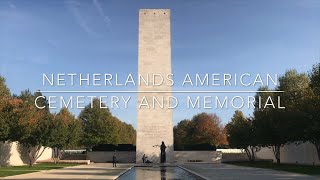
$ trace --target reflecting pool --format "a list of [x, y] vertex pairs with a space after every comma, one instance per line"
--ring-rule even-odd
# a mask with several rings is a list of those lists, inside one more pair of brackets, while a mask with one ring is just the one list
[[134, 167], [116, 179], [119, 180], [203, 180], [203, 179], [193, 174], [178, 167], [162, 167], [157, 166], [153, 167]]

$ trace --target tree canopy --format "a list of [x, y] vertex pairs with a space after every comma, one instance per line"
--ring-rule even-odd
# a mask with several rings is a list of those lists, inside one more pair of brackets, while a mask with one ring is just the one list
[[[230, 146], [245, 149], [251, 147], [271, 147], [278, 163], [280, 163], [280, 148], [289, 143], [293, 143], [297, 144], [308, 141], [312, 142], [316, 147], [318, 151], [318, 155], [320, 155], [320, 118], [320, 97], [317, 95], [319, 87], [319, 64], [313, 66], [312, 71], [308, 75], [304, 73], [299, 73], [295, 70], [287, 70], [283, 76], [279, 77], [279, 85], [273, 89], [279, 92], [270, 92], [269, 87], [260, 87], [255, 97], [256, 101], [252, 120], [244, 117], [242, 113], [236, 111], [230, 122], [226, 126]], [[271, 106], [259, 107], [259, 103], [265, 104], [268, 101], [273, 101], [274, 105], [281, 102], [281, 106], [286, 108], [276, 108]]]
[[227, 138], [229, 145], [231, 148], [235, 148], [244, 149], [250, 161], [254, 161], [255, 159], [255, 152], [260, 149], [257, 147], [257, 143], [255, 131], [253, 126], [251, 118], [246, 118], [242, 112], [243, 111], [236, 110], [230, 122], [226, 125], [227, 134]]
[[305, 107], [304, 111], [305, 111], [307, 116], [305, 120], [307, 123], [304, 131], [304, 135], [305, 141], [309, 141], [314, 144], [317, 150], [318, 156], [319, 161], [320, 159], [320, 63], [314, 65], [311, 71], [309, 72], [310, 86], [311, 89], [313, 94], [306, 99], [305, 103]]
[[221, 146], [227, 144], [224, 128], [221, 123], [220, 118], [215, 114], [201, 113], [196, 115], [190, 120], [184, 120], [178, 123], [174, 128], [174, 139], [175, 149], [182, 150], [189, 146], [197, 146], [206, 144], [212, 146]]
[[100, 102], [98, 99], [94, 99], [92, 104], [87, 105], [81, 112], [78, 119], [82, 122], [83, 132], [83, 144], [89, 147], [94, 145], [101, 144], [113, 144], [126, 143], [130, 144], [135, 142], [135, 131], [132, 126], [122, 122], [111, 114], [110, 110], [106, 106], [105, 104], [101, 104], [102, 109], [100, 106]]
[[22, 102], [16, 98], [12, 98], [11, 95], [9, 88], [6, 86], [5, 79], [4, 77], [0, 76], [0, 141], [4, 142], [10, 139], [11, 139], [12, 125], [16, 122], [18, 117], [17, 115], [18, 105]]

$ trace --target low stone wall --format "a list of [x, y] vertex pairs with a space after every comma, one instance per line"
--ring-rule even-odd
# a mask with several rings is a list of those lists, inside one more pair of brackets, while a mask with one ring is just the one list
[[[220, 151], [175, 151], [174, 154], [174, 161], [177, 163], [196, 162], [215, 163], [219, 163], [221, 162], [222, 154]], [[87, 153], [87, 160], [89, 160], [92, 162], [98, 163], [111, 162], [113, 154], [115, 153], [117, 157], [117, 161], [121, 163], [135, 163], [136, 161], [136, 152], [128, 151], [119, 151], [115, 152], [109, 151], [90, 151], [88, 152]]]
[[[312, 144], [308, 142], [297, 145], [293, 144], [289, 144], [282, 147], [281, 146], [280, 153], [280, 159], [282, 163], [303, 164], [313, 165], [314, 164], [319, 165], [320, 163], [315, 146]], [[264, 147], [256, 154], [258, 158], [265, 159], [273, 159], [273, 162], [276, 162], [276, 158], [275, 160], [272, 149], [267, 147]]]
[[[304, 143], [302, 143], [297, 145], [292, 143], [293, 144], [288, 144], [281, 147], [280, 152], [280, 157], [281, 163], [297, 164], [318, 165], [320, 164], [315, 146], [312, 144], [308, 142]], [[221, 149], [222, 153], [223, 151], [222, 162], [240, 161], [244, 161], [248, 160], [248, 159], [245, 153], [242, 153], [240, 149]], [[256, 159], [259, 160], [273, 160], [273, 162], [276, 162], [272, 149], [267, 147], [263, 147], [257, 152], [256, 153]]]
[[221, 163], [222, 156], [222, 152], [218, 151], [175, 151], [174, 154], [174, 159], [176, 163], [196, 162], [215, 163]]
[[[28, 154], [24, 148], [16, 142], [4, 143], [1, 142], [0, 145], [0, 166], [17, 166], [24, 165], [28, 164]], [[46, 160], [51, 159], [52, 155], [52, 149], [48, 148], [46, 148], [42, 155], [38, 160]]]
[[222, 158], [222, 162], [236, 162], [245, 161], [249, 161], [248, 157], [246, 153], [239, 152], [237, 153], [223, 153]]
[[220, 151], [224, 154], [227, 153], [245, 153], [240, 149], [216, 149], [216, 151]]
[[[90, 164], [90, 160], [61, 160], [60, 159], [59, 164]], [[55, 162], [51, 159], [47, 160], [38, 160], [37, 163], [43, 163], [41, 164], [49, 163], [53, 163]]]
[[64, 154], [63, 154], [61, 159], [64, 160], [85, 160], [87, 159], [87, 155], [85, 154], [72, 154], [66, 153]]
[[114, 155], [115, 153], [117, 157], [117, 161], [121, 163], [135, 163], [136, 161], [136, 152], [132, 151], [119, 151], [115, 152], [111, 151], [88, 151], [87, 154], [87, 160], [89, 160], [92, 162], [99, 163], [112, 162], [113, 153]]

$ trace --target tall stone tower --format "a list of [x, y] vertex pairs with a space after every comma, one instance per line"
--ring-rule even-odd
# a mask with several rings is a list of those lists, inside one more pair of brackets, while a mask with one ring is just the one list
[[[173, 150], [173, 134], [172, 113], [172, 109], [168, 109], [167, 105], [171, 103], [167, 98], [171, 94], [172, 87], [166, 84], [170, 84], [166, 78], [168, 74], [171, 74], [171, 44], [170, 21], [170, 9], [141, 9], [139, 12], [139, 35], [138, 58], [138, 73], [145, 77], [149, 76], [149, 83], [153, 78], [149, 75], [156, 74], [160, 74], [164, 79], [163, 84], [159, 86], [145, 85], [143, 84], [138, 87], [138, 98], [137, 121], [137, 126], [136, 159], [137, 163], [142, 162], [142, 157], [144, 153], [147, 156], [149, 160], [155, 162], [155, 163], [160, 162], [160, 147], [162, 140], [167, 147], [166, 150], [166, 162], [173, 162], [174, 153]], [[139, 104], [144, 96], [150, 104], [153, 100], [153, 97], [160, 99], [164, 98], [164, 104], [167, 104], [162, 108], [157, 106], [148, 108], [144, 107], [139, 108]]]

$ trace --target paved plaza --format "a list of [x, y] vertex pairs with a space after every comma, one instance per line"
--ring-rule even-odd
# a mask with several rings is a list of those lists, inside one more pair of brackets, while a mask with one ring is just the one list
[[248, 167], [231, 165], [227, 164], [183, 164], [182, 167], [187, 169], [198, 174], [207, 179], [214, 180], [230, 179], [245, 180], [255, 180], [257, 179], [262, 180], [279, 179], [286, 180], [290, 180], [299, 179], [297, 180], [308, 179], [312, 180], [315, 179], [320, 179], [320, 177], [304, 175], [302, 174], [293, 173], [281, 171], [266, 169]]
[[115, 179], [121, 174], [133, 166], [130, 164], [120, 164], [115, 168], [112, 167], [112, 163], [95, 163], [97, 164], [82, 165], [70, 167], [68, 167], [61, 169], [57, 169], [32, 173], [13, 176], [2, 178], [5, 179], [22, 179], [45, 180], [82, 180], [87, 179], [94, 180], [98, 180], [102, 179], [106, 180]]
[[[224, 164], [180, 164], [180, 166], [192, 172], [197, 174], [206, 179], [215, 180], [229, 179], [250, 180], [257, 179], [261, 180], [278, 179], [293, 179], [291, 180], [298, 179], [320, 179], [320, 176], [311, 176], [299, 174], [273, 170], [256, 168], [246, 167]], [[77, 166], [38, 172], [7, 177], [2, 179], [17, 179], [56, 180], [60, 180], [65, 179], [69, 180], [73, 179], [74, 180], [89, 179], [93, 180], [106, 179], [116, 179], [120, 175], [129, 169], [134, 165], [132, 164], [119, 164], [117, 168], [113, 168], [111, 163], [98, 163], [94, 164], [86, 165], [81, 165]]]

